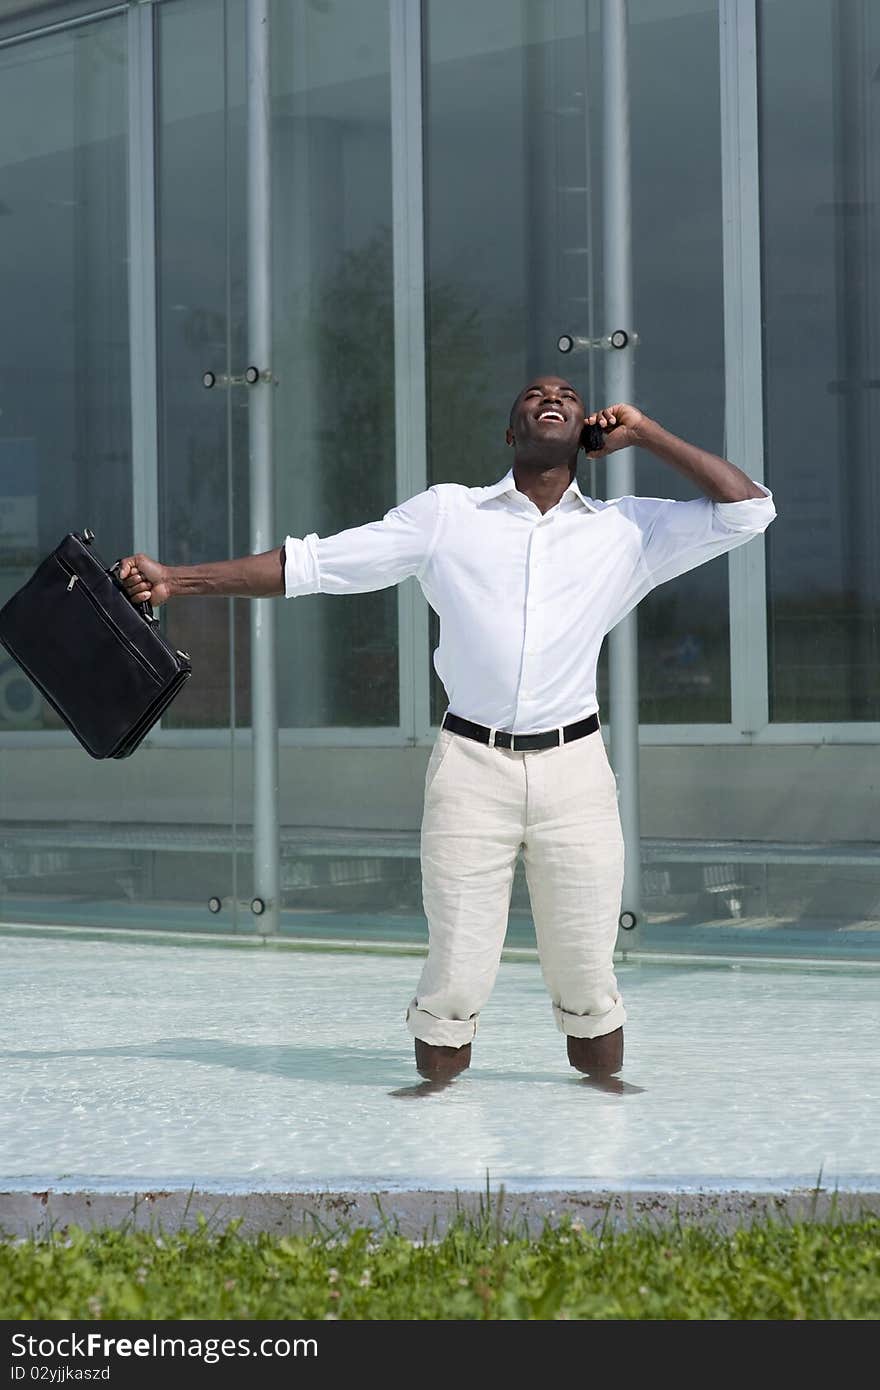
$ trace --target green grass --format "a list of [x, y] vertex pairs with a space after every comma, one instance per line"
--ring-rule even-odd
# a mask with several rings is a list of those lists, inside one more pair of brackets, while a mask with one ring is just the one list
[[442, 1237], [407, 1240], [388, 1222], [383, 1230], [355, 1227], [300, 1236], [238, 1235], [239, 1220], [214, 1233], [200, 1212], [193, 1230], [169, 1233], [106, 1228], [89, 1232], [73, 1225], [42, 1240], [0, 1238], [0, 1316], [6, 1319], [462, 1319], [874, 1319], [880, 1308], [880, 1217], [835, 1221], [765, 1219], [729, 1234], [716, 1227], [643, 1222], [622, 1232], [607, 1223], [592, 1231], [567, 1218], [529, 1238], [525, 1231], [505, 1227], [487, 1205], [478, 1218], [460, 1215]]

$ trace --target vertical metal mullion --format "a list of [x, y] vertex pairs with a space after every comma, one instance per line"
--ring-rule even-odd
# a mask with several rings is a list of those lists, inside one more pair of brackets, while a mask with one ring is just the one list
[[[621, 329], [633, 332], [631, 165], [628, 51], [628, 16], [626, 0], [601, 0], [602, 99], [603, 120], [602, 155], [603, 258], [605, 334]], [[641, 894], [638, 656], [637, 610], [633, 610], [608, 634], [610, 737], [613, 762], [620, 789], [620, 819], [626, 850], [621, 912], [632, 918], [632, 927], [618, 934], [618, 947], [637, 950], [641, 943]], [[605, 396], [612, 401], [632, 401], [634, 377], [633, 343], [605, 355]], [[607, 462], [607, 487], [613, 497], [634, 493], [635, 451], [626, 447]]]
[[[389, 0], [390, 46], [394, 333], [396, 495], [399, 502], [427, 488], [427, 458], [423, 154], [422, 48], [422, 5], [411, 0]], [[430, 728], [429, 636], [428, 611], [413, 578], [398, 586], [399, 676], [400, 728], [413, 741], [426, 736]]]
[[[247, 209], [248, 361], [267, 373], [272, 359], [272, 317], [270, 0], [247, 0], [246, 18], [247, 88]], [[250, 602], [253, 788], [253, 868], [255, 897], [266, 904], [260, 920], [260, 934], [277, 934], [280, 927], [280, 866], [279, 777], [275, 623], [277, 599], [261, 597]], [[262, 379], [250, 389], [248, 405], [250, 484], [250, 540], [252, 553], [265, 553], [276, 544], [272, 423], [272, 381]]]
[[[224, 188], [223, 219], [224, 253], [223, 259], [224, 275], [225, 373], [232, 374], [232, 254], [231, 245], [232, 203], [234, 194], [240, 196], [240, 188], [232, 188], [229, 117], [230, 59], [229, 0], [221, 0], [220, 21], [222, 28], [223, 158]], [[228, 775], [231, 842], [231, 914], [233, 934], [239, 929], [239, 855], [244, 847], [240, 842], [239, 825], [237, 735], [237, 679], [236, 617], [238, 598], [231, 596], [226, 601], [228, 673], [229, 677], [229, 760]], [[224, 402], [225, 406], [227, 558], [235, 556], [235, 504], [232, 409], [234, 392], [226, 390]], [[253, 759], [253, 739], [250, 752]]]
[[155, 556], [159, 550], [157, 337], [156, 304], [154, 29], [152, 5], [139, 5], [128, 10], [128, 125], [129, 291], [132, 493], [133, 547]]
[[[764, 414], [762, 357], [757, 34], [756, 0], [719, 0], [725, 391], [725, 455], [756, 481], [763, 482]], [[759, 733], [769, 720], [765, 538], [761, 536], [729, 553], [731, 711], [733, 727], [744, 735]]]

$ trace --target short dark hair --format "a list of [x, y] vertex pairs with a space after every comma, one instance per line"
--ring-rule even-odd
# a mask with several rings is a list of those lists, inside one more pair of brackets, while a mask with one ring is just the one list
[[[534, 382], [538, 380], [538, 377], [534, 377], [522, 388], [515, 398], [511, 406], [509, 416], [509, 427], [513, 429], [514, 417], [517, 407], [524, 392], [530, 388]], [[565, 382], [568, 387], [576, 392], [580, 398], [580, 393], [577, 388], [565, 378], [559, 377], [557, 379]]]

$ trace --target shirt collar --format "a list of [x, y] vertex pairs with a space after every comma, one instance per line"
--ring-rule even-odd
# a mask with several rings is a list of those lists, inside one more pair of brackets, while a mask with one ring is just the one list
[[[482, 495], [477, 502], [478, 506], [490, 499], [511, 492], [517, 492], [512, 467], [506, 475], [493, 485], [482, 489]], [[575, 476], [563, 495], [563, 497], [568, 493], [574, 494], [586, 508], [597, 513], [599, 508], [585, 498], [580, 489]]]

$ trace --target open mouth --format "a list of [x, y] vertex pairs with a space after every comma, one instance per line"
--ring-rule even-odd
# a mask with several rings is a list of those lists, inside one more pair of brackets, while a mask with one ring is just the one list
[[565, 418], [563, 414], [557, 410], [550, 409], [540, 412], [537, 418], [539, 423], [545, 421], [553, 421], [561, 423], [565, 423]]

